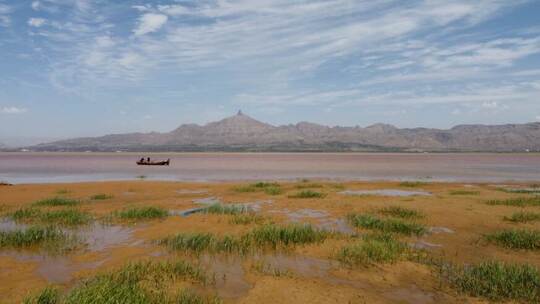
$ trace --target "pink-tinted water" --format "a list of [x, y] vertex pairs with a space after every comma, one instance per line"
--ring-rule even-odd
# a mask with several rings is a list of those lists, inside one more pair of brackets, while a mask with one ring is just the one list
[[[540, 154], [467, 154], [463, 153], [435, 154], [375, 153], [183, 153], [161, 154], [107, 153], [0, 153], [0, 180], [16, 183], [96, 181], [135, 179], [143, 174], [147, 179], [160, 180], [205, 181], [316, 178], [354, 180], [392, 180], [421, 179], [451, 181], [540, 181]], [[171, 159], [171, 167], [136, 166], [135, 161], [143, 156], [155, 159]]]

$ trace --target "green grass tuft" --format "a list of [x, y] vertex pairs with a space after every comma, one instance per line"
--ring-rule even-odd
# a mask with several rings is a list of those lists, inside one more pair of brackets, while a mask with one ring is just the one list
[[379, 210], [379, 213], [390, 216], [407, 219], [422, 218], [425, 216], [420, 212], [416, 210], [406, 208], [397, 206], [390, 206]]
[[500, 246], [511, 249], [519, 249], [536, 250], [540, 249], [540, 231], [533, 230], [517, 229], [508, 229], [486, 235], [485, 239]]
[[271, 224], [267, 224], [260, 227], [256, 228], [243, 237], [256, 247], [261, 248], [269, 247], [273, 249], [277, 249], [281, 247], [288, 247], [288, 246], [305, 244], [322, 242], [328, 237], [329, 233], [325, 231], [316, 229], [310, 225], [294, 224], [286, 226], [279, 226]]
[[154, 207], [139, 207], [127, 209], [120, 211], [114, 212], [112, 216], [125, 220], [139, 220], [156, 219], [160, 219], [164, 218], [168, 216], [168, 211], [162, 208], [158, 207]]
[[480, 193], [479, 191], [463, 190], [453, 190], [449, 192], [451, 196], [452, 195], [479, 195]]
[[304, 190], [292, 195], [289, 195], [289, 198], [323, 198], [327, 195], [323, 193], [310, 190]]
[[540, 303], [540, 274], [537, 268], [533, 266], [525, 264], [512, 264], [496, 261], [482, 262], [484, 263], [459, 268], [455, 267], [449, 267], [444, 274], [452, 285], [460, 291], [470, 295], [484, 297], [493, 301], [514, 300], [519, 302]]
[[204, 209], [204, 213], [217, 214], [233, 215], [240, 214], [248, 213], [249, 212], [249, 208], [247, 206], [243, 205], [238, 205], [232, 204], [226, 205], [218, 203], [209, 206], [208, 208]]
[[[53, 297], [50, 291], [45, 290], [38, 296], [47, 295], [44, 299], [54, 299], [54, 302], [43, 302], [47, 303], [82, 304], [99, 303], [196, 303], [220, 303], [218, 298], [205, 298], [188, 291], [184, 290], [177, 294], [170, 293], [168, 287], [173, 283], [180, 280], [185, 280], [204, 284], [208, 281], [203, 270], [184, 261], [176, 262], [143, 262], [131, 263], [116, 271], [98, 275], [89, 279], [69, 290], [66, 295]], [[24, 303], [44, 303], [36, 301], [37, 296], [29, 299]]]
[[521, 207], [530, 206], [540, 206], [540, 197], [522, 197], [518, 198], [514, 198], [502, 200], [492, 200], [485, 202], [489, 205], [496, 205], [517, 206]]
[[60, 297], [60, 293], [58, 289], [51, 287], [47, 287], [38, 293], [38, 294], [25, 298], [23, 302], [25, 304], [54, 304], [59, 303]]
[[54, 227], [39, 227], [35, 226], [29, 228], [10, 231], [0, 231], [0, 248], [27, 248], [35, 246], [41, 246], [52, 251], [59, 251], [71, 249], [71, 245], [75, 242], [75, 239], [59, 229]]
[[378, 263], [393, 263], [400, 259], [407, 250], [407, 245], [397, 240], [390, 234], [384, 234], [380, 235], [367, 235], [363, 237], [363, 240], [357, 243], [345, 246], [340, 249], [337, 255], [337, 259], [342, 263], [350, 267], [357, 266], [366, 266]]
[[269, 187], [264, 189], [265, 193], [269, 195], [279, 195], [283, 193], [283, 190], [279, 187]]
[[314, 183], [303, 183], [296, 185], [297, 190], [298, 189], [302, 189], [317, 188], [323, 188], [323, 186], [322, 184]]
[[102, 194], [97, 194], [90, 197], [91, 200], [105, 200], [112, 199], [113, 197], [112, 195]]
[[240, 186], [232, 189], [236, 192], [244, 193], [253, 192], [263, 191], [267, 194], [272, 195], [277, 195], [282, 193], [281, 186], [277, 183], [262, 182], [258, 182], [258, 183], [251, 184], [246, 186]]
[[24, 222], [33, 223], [52, 224], [70, 226], [75, 226], [88, 224], [92, 219], [91, 215], [85, 212], [80, 211], [75, 209], [57, 210], [49, 211], [44, 211], [34, 208], [23, 208], [25, 209], [20, 209], [14, 212], [11, 217], [16, 221], [20, 221]]
[[523, 211], [519, 211], [521, 212], [515, 212], [509, 217], [504, 216], [504, 220], [516, 223], [524, 223], [536, 221], [540, 221], [540, 213], [529, 212]]
[[172, 303], [179, 304], [220, 304], [223, 302], [219, 298], [215, 296], [213, 297], [204, 297], [195, 293], [194, 291], [184, 289], [178, 294]]
[[402, 187], [414, 188], [423, 186], [427, 185], [427, 183], [418, 181], [403, 181], [405, 182], [401, 182], [399, 185]]
[[172, 250], [181, 251], [190, 251], [198, 254], [202, 252], [213, 252], [211, 253], [223, 252], [232, 253], [230, 252], [245, 253], [258, 249], [285, 249], [293, 246], [324, 241], [328, 237], [329, 233], [324, 231], [318, 230], [309, 225], [299, 225], [277, 226], [270, 224], [256, 228], [240, 237], [230, 236], [217, 237], [208, 233], [182, 233], [162, 239], [157, 243], [164, 246]]
[[423, 225], [415, 223], [406, 222], [401, 220], [395, 219], [381, 219], [375, 216], [367, 214], [349, 214], [347, 218], [352, 225], [356, 227], [374, 230], [378, 230], [382, 232], [393, 233], [398, 233], [406, 235], [421, 235], [425, 233], [426, 229]]
[[245, 214], [236, 214], [231, 218], [229, 222], [232, 224], [240, 225], [259, 224], [263, 223], [265, 221], [265, 217], [264, 217], [260, 215], [249, 213]]
[[79, 202], [81, 201], [72, 199], [56, 197], [57, 198], [51, 198], [38, 201], [33, 204], [33, 205], [38, 206], [52, 206], [50, 207], [59, 206], [75, 206], [81, 203]]

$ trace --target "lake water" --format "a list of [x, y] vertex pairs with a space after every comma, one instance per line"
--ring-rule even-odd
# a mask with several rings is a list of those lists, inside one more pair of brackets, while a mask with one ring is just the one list
[[[437, 181], [490, 182], [515, 181], [540, 181], [540, 154], [416, 154], [394, 153], [174, 153], [170, 154], [98, 153], [0, 153], [0, 181], [15, 183], [46, 183], [117, 180], [131, 180], [143, 175], [148, 179], [155, 180], [198, 181], [281, 180], [304, 178], [312, 178], [355, 180], [412, 180], [421, 179]], [[158, 160], [171, 159], [171, 165], [166, 167], [138, 166], [134, 163], [143, 156]]]

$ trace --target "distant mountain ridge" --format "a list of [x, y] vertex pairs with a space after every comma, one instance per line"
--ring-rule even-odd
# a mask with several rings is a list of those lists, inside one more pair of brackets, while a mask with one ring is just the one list
[[482, 151], [497, 152], [540, 151], [540, 123], [496, 125], [460, 125], [447, 130], [424, 128], [400, 129], [388, 124], [377, 124], [366, 127], [331, 127], [308, 122], [301, 122], [294, 124], [275, 126], [258, 121], [240, 112], [238, 114], [203, 126], [195, 124], [185, 124], [168, 133], [136, 133], [107, 135], [100, 137], [78, 138], [37, 145], [27, 148], [34, 151], [285, 151], [404, 151], [431, 151], [435, 152], [454, 151], [459, 152]]

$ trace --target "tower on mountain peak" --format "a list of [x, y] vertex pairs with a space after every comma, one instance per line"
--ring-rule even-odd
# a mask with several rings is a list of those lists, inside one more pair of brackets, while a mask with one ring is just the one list
[[237, 114], [238, 115], [240, 116], [244, 114], [242, 112], [240, 109]]

